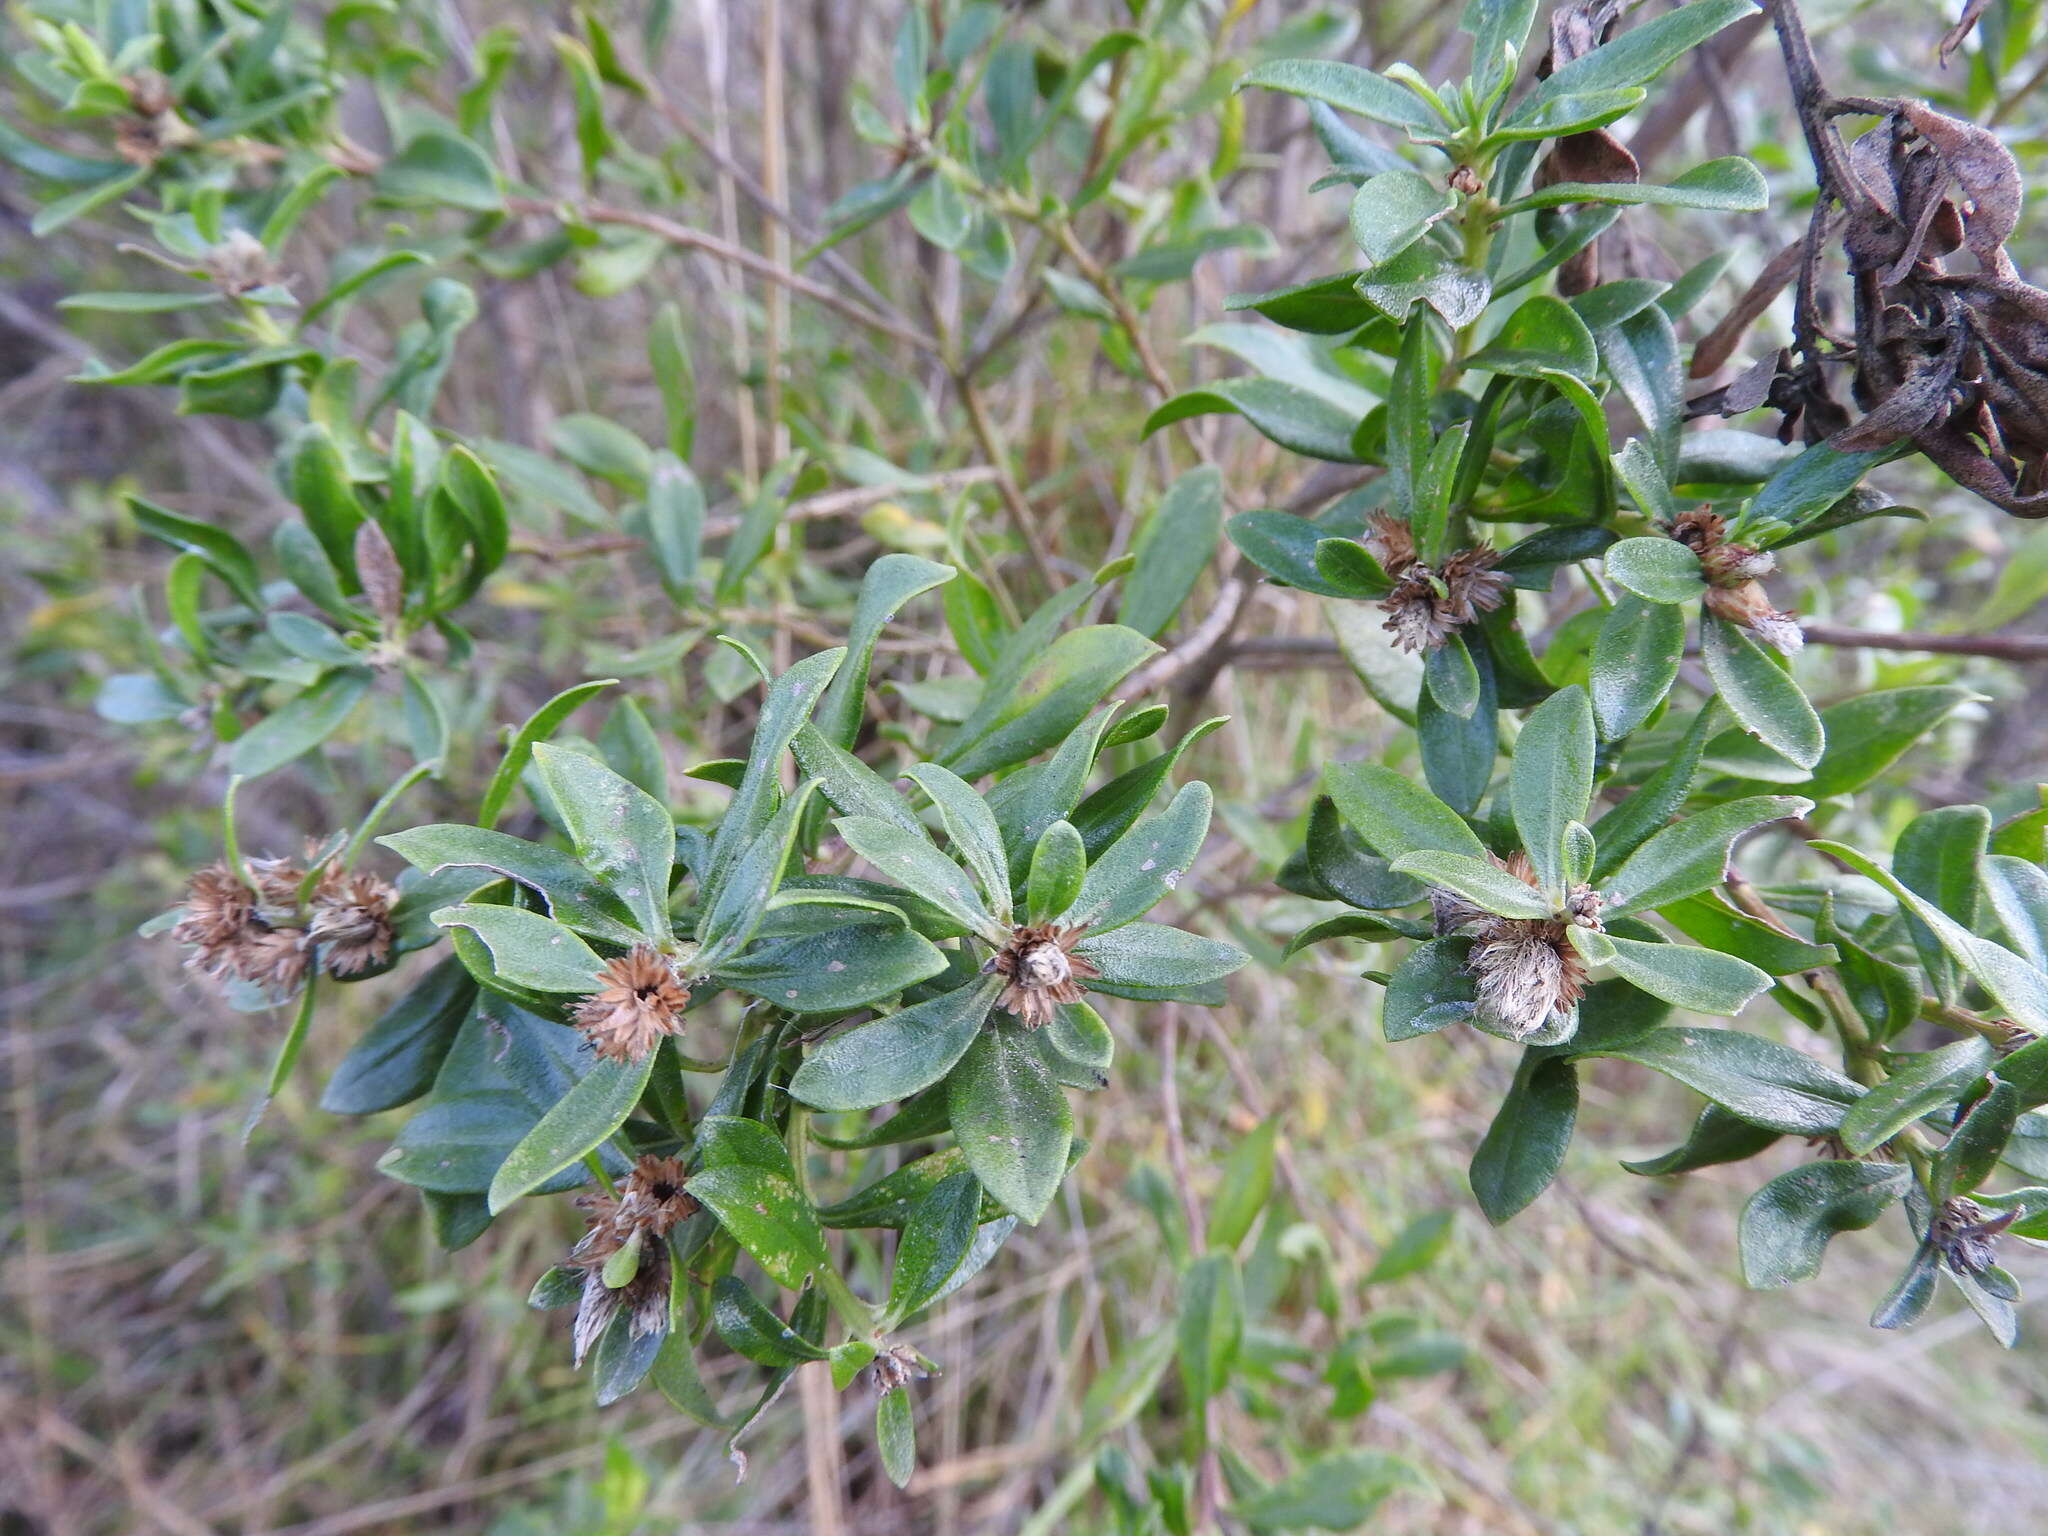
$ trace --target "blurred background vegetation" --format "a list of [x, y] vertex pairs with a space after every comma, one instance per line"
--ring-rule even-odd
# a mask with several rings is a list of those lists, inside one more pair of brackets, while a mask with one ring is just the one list
[[[474, 1249], [442, 1253], [412, 1192], [375, 1174], [390, 1126], [329, 1116], [294, 1087], [245, 1142], [276, 1026], [229, 1010], [136, 929], [215, 848], [221, 774], [202, 732], [139, 731], [95, 716], [100, 680], [145, 666], [149, 591], [167, 560], [120, 510], [127, 487], [260, 538], [281, 514], [255, 424], [175, 414], [171, 394], [71, 384], [86, 355], [130, 356], [160, 339], [155, 317], [60, 314], [65, 293], [134, 284], [133, 232], [108, 208], [53, 242], [31, 241], [22, 189], [0, 174], [0, 1072], [8, 1093], [0, 1247], [0, 1532], [1013, 1532], [1104, 1442], [1176, 1435], [1172, 1379], [1152, 1412], [1126, 1423], [1117, 1362], [1171, 1319], [1177, 1176], [1210, 1190], [1225, 1152], [1268, 1116], [1281, 1118], [1281, 1178], [1263, 1240], [1286, 1260], [1254, 1349], [1265, 1379], [1224, 1403], [1223, 1439], [1394, 1448], [1426, 1465], [1442, 1497], [1397, 1497], [1373, 1528], [1447, 1533], [2018, 1532], [2048, 1499], [2048, 1344], [2034, 1327], [2008, 1355], [1957, 1311], [1897, 1336], [1863, 1326], [1894, 1260], [1874, 1236], [1836, 1243], [1826, 1286], [1757, 1296], [1739, 1285], [1732, 1231], [1752, 1170], [1648, 1181], [1620, 1170], [1690, 1112], [1684, 1090], [1618, 1062], [1590, 1066], [1582, 1134], [1552, 1195], [1499, 1231], [1472, 1210], [1463, 1169], [1512, 1068], [1510, 1052], [1465, 1031], [1390, 1051], [1353, 955], [1278, 956], [1312, 904], [1272, 894], [1324, 755], [1377, 756], [1394, 731], [1346, 672], [1317, 599], [1262, 588], [1229, 665], [1173, 699], [1187, 721], [1228, 713], [1188, 764], [1216, 787], [1221, 833], [1179, 909], [1256, 951], [1224, 1010], [1194, 1017], [1175, 1060], [1126, 1031], [1117, 1084], [1086, 1106], [1091, 1149], [1056, 1212], [935, 1314], [929, 1352], [964, 1366], [922, 1396], [924, 1467], [898, 1494], [832, 1421], [864, 1403], [792, 1391], [758, 1436], [743, 1485], [707, 1435], [647, 1393], [600, 1415], [566, 1363], [561, 1316], [528, 1311], [524, 1295], [571, 1233], [568, 1211], [526, 1210]], [[1027, 285], [1051, 252], [1025, 244], [1000, 293], [891, 219], [806, 260], [834, 202], [890, 165], [848, 128], [855, 103], [884, 99], [903, 0], [674, 0], [619, 131], [658, 155], [694, 244], [634, 228], [531, 273], [474, 276], [481, 306], [442, 389], [442, 418], [470, 432], [570, 457], [587, 412], [659, 440], [662, 405], [645, 353], [654, 308], [680, 300], [698, 385], [696, 463], [720, 516], [792, 446], [812, 451], [800, 547], [777, 554], [772, 603], [712, 617], [677, 610], [608, 511], [532, 508], [477, 620], [469, 740], [586, 676], [618, 676], [656, 720], [676, 771], [745, 740], [743, 677], [706, 635], [735, 628], [782, 652], [827, 643], [863, 567], [882, 551], [944, 552], [948, 526], [1024, 592], [1081, 578], [1120, 553], [1177, 469], [1168, 433], [1139, 444], [1155, 394], [1113, 332]], [[1087, 236], [1105, 262], [1170, 249], [1183, 269], [1140, 289], [1151, 348], [1179, 388], [1239, 367], [1225, 347], [1185, 343], [1239, 291], [1271, 289], [1345, 264], [1344, 197], [1305, 193], [1322, 162], [1299, 102], [1258, 96], [1219, 110], [1245, 63], [1280, 53], [1426, 62], [1455, 44], [1451, 6], [1044, 0], [1012, 23], [1055, 54], [1120, 24], [1158, 36], [1183, 117], [1127, 162]], [[2048, 539], [1908, 463], [1877, 482], [1938, 516], [1823, 540], [1779, 593], [1813, 619], [1889, 631], [2021, 630], [2048, 583]], [[1629, 261], [1667, 278], [1718, 248], [1733, 255], [1706, 324], [1803, 223], [1811, 183], [1761, 16], [1682, 62], [1627, 131], [1644, 165], [1744, 152], [1774, 180], [1769, 214], [1631, 216]], [[1990, 41], [1937, 69], [1934, 47], [1955, 16], [1921, 0], [1811, 5], [1807, 16], [1836, 88], [1932, 95], [1997, 122], [2030, 173], [2042, 166], [2048, 36], [2032, 0], [1994, 4]], [[1994, 661], [1839, 649], [1806, 664], [1816, 699], [1958, 676], [1984, 694], [1861, 808], [1874, 847], [1921, 806], [1975, 798], [2003, 808], [2039, 762], [2048, 673]], [[454, 95], [485, 27], [519, 32], [492, 147], [529, 187], [577, 193], [577, 125], [551, 40], [573, 11], [446, 0], [394, 13], [422, 60], [410, 83]], [[244, 843], [283, 851], [368, 805], [384, 768], [342, 749], [332, 779], [280, 774], [246, 797]], [[1382, 1363], [1377, 1398], [1334, 1426], [1313, 1392], [1347, 1319], [1410, 1317], [1431, 1348]], [[1316, 502], [1346, 483], [1224, 422], [1203, 424], [1240, 505]], [[905, 342], [759, 277], [759, 262], [802, 269], [921, 334], [956, 332], [979, 368], [969, 386]], [[882, 646], [887, 675], [915, 690], [961, 670], [934, 603], [907, 611]], [[1395, 1234], [1440, 1211], [1455, 1235], [1427, 1270], [1369, 1282]], [[398, 985], [346, 991], [347, 1024], [312, 1039], [315, 1083]], [[1188, 1166], [1171, 1168], [1160, 1106], [1163, 1072], [1175, 1072]], [[489, 763], [457, 762], [423, 796], [467, 805]], [[308, 264], [342, 257], [345, 229], [302, 238]], [[1041, 1530], [1116, 1528], [1088, 1501]], [[644, 36], [642, 6], [604, 8], [622, 34]], [[2048, 244], [2024, 225], [2016, 247], [2039, 272]], [[1031, 510], [1029, 543], [1004, 513], [1012, 492]], [[402, 321], [417, 288], [376, 300]], [[365, 348], [398, 328], [364, 319]]]

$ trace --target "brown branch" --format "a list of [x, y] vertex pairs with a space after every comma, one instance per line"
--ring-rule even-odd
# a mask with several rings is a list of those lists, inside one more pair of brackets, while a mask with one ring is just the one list
[[934, 339], [893, 318], [881, 314], [817, 281], [780, 265], [747, 248], [655, 214], [603, 204], [515, 197], [505, 200], [512, 212], [557, 217], [566, 212], [585, 222], [635, 228], [684, 248], [697, 250], [745, 270], [813, 300], [843, 316], [926, 353], [939, 352]]
[[2048, 661], [2048, 636], [2026, 635], [1939, 635], [1881, 632], [1810, 623], [1800, 626], [1809, 643], [1849, 648], [1978, 656], [2018, 663]]

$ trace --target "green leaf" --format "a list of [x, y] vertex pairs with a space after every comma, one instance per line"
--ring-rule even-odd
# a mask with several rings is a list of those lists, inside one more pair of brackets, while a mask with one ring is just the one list
[[1477, 836], [1455, 811], [1413, 781], [1383, 765], [1368, 763], [1332, 763], [1324, 772], [1325, 787], [1343, 820], [1376, 852], [1391, 860], [1412, 852], [1442, 850], [1484, 861], [1486, 849]]
[[[1238, 551], [1276, 581], [1324, 596], [1353, 597], [1357, 592], [1322, 575], [1322, 546], [1329, 541], [1321, 524], [1294, 514], [1268, 509], [1237, 514], [1226, 522], [1226, 532]], [[1363, 575], [1363, 567], [1352, 561], [1341, 573], [1346, 576]]]
[[1705, 1167], [1746, 1160], [1778, 1141], [1779, 1132], [1756, 1126], [1712, 1102], [1704, 1105], [1691, 1133], [1682, 1145], [1656, 1158], [1621, 1163], [1630, 1172], [1646, 1176], [1676, 1175]]
[[1593, 710], [1602, 738], [1613, 743], [1631, 734], [1644, 723], [1669, 692], [1678, 675], [1684, 651], [1685, 619], [1681, 609], [1625, 593], [1608, 613], [1595, 640], [1589, 664], [1588, 684]]
[[1444, 1249], [1450, 1237], [1455, 1218], [1454, 1211], [1444, 1209], [1426, 1213], [1409, 1222], [1381, 1251], [1372, 1269], [1361, 1283], [1368, 1285], [1386, 1283], [1406, 1277], [1428, 1268]]
[[1729, 907], [1725, 901], [1714, 895], [1697, 895], [1661, 905], [1659, 914], [1685, 935], [1705, 947], [1740, 956], [1777, 977], [1836, 964], [1841, 956], [1835, 943], [1810, 943]]
[[904, 1225], [895, 1256], [884, 1326], [893, 1328], [925, 1306], [946, 1287], [966, 1259], [977, 1235], [983, 1190], [972, 1174], [962, 1170], [941, 1180], [919, 1202]]
[[44, 238], [78, 218], [126, 194], [143, 183], [149, 174], [149, 167], [135, 167], [86, 184], [45, 204], [36, 211], [29, 224], [30, 233], [38, 239]]
[[1985, 989], [2014, 1022], [2036, 1033], [2048, 1033], [2048, 978], [2008, 950], [1974, 934], [1909, 888], [1859, 851], [1831, 841], [1815, 840], [1808, 846], [1833, 857], [1884, 886], [1936, 935], [1945, 950]]
[[1817, 1136], [1837, 1132], [1847, 1109], [1865, 1092], [1861, 1086], [1788, 1046], [1743, 1031], [1723, 1029], [1660, 1028], [1583, 1053], [1639, 1063], [1665, 1074], [1754, 1125], [1788, 1135]]
[[1619, 87], [1560, 96], [1545, 96], [1534, 92], [1525, 104], [1510, 113], [1488, 137], [1488, 141], [1507, 142], [1558, 137], [1605, 126], [1642, 104], [1647, 93], [1636, 87]]
[[328, 670], [308, 688], [295, 695], [237, 739], [229, 752], [230, 771], [243, 778], [255, 778], [273, 772], [320, 745], [344, 725], [369, 689], [374, 675], [362, 667], [339, 667]]
[[1135, 544], [1137, 562], [1126, 581], [1117, 614], [1118, 623], [1153, 639], [1171, 625], [1214, 554], [1223, 522], [1223, 484], [1220, 470], [1206, 465], [1186, 472], [1169, 488]]
[[1359, 1449], [1325, 1453], [1273, 1484], [1249, 1492], [1232, 1506], [1232, 1514], [1260, 1536], [1273, 1536], [1305, 1530], [1349, 1531], [1363, 1526], [1389, 1497], [1399, 1492], [1430, 1493], [1430, 1482], [1410, 1462], [1384, 1451]]
[[725, 975], [735, 972], [730, 958], [746, 947], [765, 921], [784, 871], [788, 866], [816, 783], [807, 780], [783, 805], [729, 869], [714, 898], [700, 910], [696, 935], [700, 945], [696, 965]]
[[1620, 182], [1554, 183], [1502, 206], [1500, 217], [1573, 203], [1591, 203], [1613, 205], [1661, 205], [1724, 212], [1753, 212], [1768, 207], [1768, 188], [1763, 176], [1750, 161], [1741, 157], [1726, 157], [1701, 164], [1665, 185]]
[[1280, 1120], [1270, 1116], [1232, 1148], [1225, 1158], [1215, 1194], [1208, 1205], [1207, 1237], [1212, 1251], [1232, 1252], [1239, 1247], [1267, 1205], [1273, 1187]]
[[1918, 740], [1975, 695], [1969, 689], [1957, 686], [1931, 685], [1865, 693], [1830, 706], [1819, 712], [1827, 745], [1804, 791], [1816, 800], [1855, 792], [1868, 786]]
[[1121, 704], [1115, 701], [1100, 708], [1065, 738], [1048, 762], [1027, 767], [995, 783], [986, 798], [1001, 834], [1008, 871], [1006, 882], [1023, 883], [1033, 849], [1046, 829], [1075, 810], [1101, 751], [1107, 746], [1110, 724]]
[[260, 615], [265, 608], [254, 558], [237, 538], [224, 531], [165, 509], [138, 496], [128, 495], [125, 502], [139, 529], [167, 544], [195, 555], [218, 575], [243, 603]]
[[567, 1092], [508, 1154], [492, 1179], [487, 1198], [490, 1212], [494, 1215], [604, 1143], [616, 1132], [636, 1106], [652, 1072], [657, 1052], [650, 1052], [637, 1063], [601, 1060]]
[[1931, 1303], [1941, 1270], [1939, 1249], [1930, 1243], [1923, 1241], [1892, 1289], [1873, 1311], [1869, 1326], [1879, 1329], [1894, 1329], [1910, 1325], [1921, 1317]]
[[[1342, 302], [1313, 298], [1305, 291], [1301, 300], [1287, 303], [1284, 291], [1252, 306], [1276, 321], [1313, 331], [1353, 331], [1372, 318], [1374, 309], [1401, 323], [1406, 321], [1416, 302], [1424, 303], [1454, 329], [1462, 329], [1480, 318], [1492, 294], [1487, 274], [1470, 269], [1431, 244], [1416, 243], [1389, 262], [1358, 273], [1327, 280]], [[1297, 307], [1314, 306], [1306, 316], [1297, 313]], [[1350, 317], [1349, 325], [1336, 324], [1337, 319]], [[1370, 307], [1359, 304], [1353, 293], [1367, 301]]]
[[1819, 1272], [1828, 1242], [1838, 1232], [1867, 1228], [1905, 1191], [1912, 1173], [1906, 1164], [1826, 1161], [1788, 1170], [1761, 1188], [1745, 1206], [1738, 1231], [1745, 1282], [1753, 1289], [1775, 1288], [1812, 1278]]
[[1718, 709], [1710, 698], [1694, 717], [1677, 748], [1636, 791], [1600, 818], [1592, 829], [1597, 848], [1595, 879], [1605, 879], [1638, 847], [1664, 825], [1688, 797], [1707, 744], [1717, 727]]
[[1469, 1172], [1469, 1184], [1482, 1211], [1493, 1225], [1502, 1225], [1528, 1206], [1556, 1176], [1572, 1137], [1579, 1100], [1578, 1075], [1568, 1060], [1525, 1052], [1510, 1088], [1473, 1157]]
[[1007, 690], [993, 687], [962, 726], [941, 761], [964, 779], [972, 779], [1027, 758], [1064, 739], [1110, 689], [1160, 648], [1150, 640], [1120, 625], [1095, 625], [1069, 631], [1058, 638]]
[[1143, 425], [1144, 436], [1179, 421], [1206, 414], [1238, 414], [1252, 424], [1261, 434], [1290, 451], [1326, 461], [1353, 464], [1362, 462], [1352, 443], [1359, 416], [1323, 395], [1292, 381], [1265, 377], [1241, 377], [1212, 380], [1201, 389], [1177, 394], [1156, 408]]
[[858, 816], [840, 818], [834, 825], [848, 845], [885, 877], [939, 907], [970, 930], [998, 940], [1005, 928], [993, 918], [975, 891], [966, 871], [934, 847], [927, 838], [907, 831], [892, 822]]
[[1421, 691], [1416, 701], [1416, 729], [1424, 776], [1431, 791], [1456, 813], [1475, 815], [1494, 774], [1498, 751], [1498, 696], [1490, 653], [1483, 647], [1470, 647], [1479, 675], [1481, 693], [1471, 717], [1462, 719], [1441, 706], [1427, 689]]
[[1979, 868], [1983, 896], [1987, 899], [2006, 937], [2006, 944], [2038, 970], [2048, 970], [2048, 876], [2039, 865], [2017, 857], [2001, 854], [1985, 854]]
[[988, 910], [998, 924], [1008, 924], [1011, 905], [1010, 863], [996, 817], [989, 804], [962, 779], [936, 762], [911, 766], [906, 775], [920, 787], [938, 809], [954, 852], [965, 862], [979, 886]]
[[1854, 1156], [1866, 1155], [1921, 1118], [1958, 1102], [1982, 1079], [1992, 1063], [1993, 1053], [1989, 1041], [1974, 1035], [1910, 1058], [1907, 1063], [1874, 1087], [1846, 1112], [1839, 1134], [1844, 1147]]
[[1589, 90], [1645, 85], [1683, 54], [1743, 16], [1755, 14], [1749, 0], [1696, 0], [1632, 28], [1579, 58], [1561, 66], [1531, 93], [1519, 110], [1533, 111], [1544, 103]]
[[1444, 126], [1437, 113], [1418, 94], [1369, 70], [1336, 61], [1316, 59], [1284, 59], [1263, 63], [1250, 71], [1238, 82], [1237, 90], [1259, 87], [1307, 98], [1391, 126], [1437, 132]]
[[1660, 536], [1624, 540], [1611, 546], [1600, 559], [1615, 582], [1646, 602], [1674, 604], [1692, 602], [1707, 590], [1706, 578], [1700, 573], [1700, 558], [1677, 540]]
[[722, 1339], [745, 1358], [771, 1368], [790, 1366], [827, 1359], [827, 1353], [774, 1313], [745, 1282], [728, 1273], [711, 1282], [711, 1323]]
[[1476, 985], [1467, 967], [1473, 940], [1461, 936], [1431, 939], [1414, 947], [1404, 956], [1387, 980], [1381, 1015], [1383, 1035], [1391, 1043], [1433, 1032], [1471, 1018], [1476, 1007]]
[[425, 874], [432, 876], [450, 868], [478, 868], [515, 880], [542, 895], [552, 918], [584, 935], [620, 945], [631, 945], [639, 937], [616, 898], [572, 858], [558, 850], [501, 833], [463, 824], [430, 824], [376, 839]]
[[1181, 1275], [1176, 1334], [1181, 1375], [1190, 1401], [1200, 1404], [1222, 1392], [1228, 1385], [1243, 1340], [1245, 1303], [1242, 1279], [1234, 1256], [1215, 1251], [1195, 1259]]
[[1546, 371], [1559, 371], [1581, 380], [1591, 380], [1599, 370], [1599, 354], [1591, 331], [1569, 304], [1549, 295], [1535, 295], [1523, 302], [1486, 344], [1467, 361], [1470, 368], [1510, 376], [1541, 379]]
[[534, 762], [570, 834], [579, 862], [607, 885], [631, 911], [642, 932], [659, 948], [672, 937], [667, 905], [675, 848], [675, 825], [667, 809], [644, 790], [583, 753], [537, 744], [533, 749]]
[[1435, 223], [1457, 207], [1456, 195], [1419, 172], [1406, 169], [1388, 170], [1370, 178], [1357, 189], [1350, 207], [1349, 224], [1353, 240], [1373, 267], [1387, 262], [1415, 243]]
[[1644, 842], [1609, 880], [1606, 890], [1608, 917], [1654, 909], [1722, 883], [1734, 841], [1755, 827], [1777, 820], [1806, 815], [1813, 803], [1798, 796], [1759, 796], [1725, 802], [1662, 830]]
[[1463, 855], [1426, 850], [1404, 855], [1392, 863], [1393, 872], [1413, 876], [1435, 886], [1458, 893], [1484, 909], [1506, 917], [1524, 919], [1547, 919], [1555, 916], [1555, 902], [1492, 862]]
[[376, 177], [377, 192], [384, 200], [412, 207], [448, 207], [476, 213], [502, 212], [503, 200], [495, 172], [487, 156], [473, 142], [444, 130], [430, 129], [412, 138], [397, 155], [386, 162]]
[[[1951, 805], [1924, 812], [1907, 824], [1895, 841], [1892, 861], [1894, 873], [1902, 883], [1967, 929], [1976, 928], [1980, 899], [1980, 869], [1988, 847], [1991, 817], [1983, 806]], [[1951, 958], [1943, 942], [1910, 911], [1904, 921], [1933, 992], [1944, 1003], [1957, 1002], [1959, 987], [1956, 966], [1962, 957]]]
[[1065, 924], [1088, 926], [1092, 936], [1100, 936], [1138, 919], [1159, 902], [1186, 875], [1207, 836], [1214, 799], [1207, 785], [1196, 781], [1182, 786], [1164, 812], [1133, 825], [1090, 864], [1074, 903], [1059, 919]]
[[986, 1190], [1028, 1225], [1038, 1224], [1064, 1176], [1072, 1134], [1071, 1111], [1064, 1094], [1026, 1032], [1018, 1025], [999, 1020], [980, 1032], [948, 1080], [948, 1104], [954, 1133], [971, 1169]]
[[1744, 632], [1716, 617], [1703, 614], [1701, 628], [1702, 655], [1718, 696], [1745, 731], [1797, 767], [1811, 770], [1818, 764], [1825, 746], [1824, 728], [1818, 716], [1790, 675], [1763, 653]]
[[428, 1091], [476, 997], [476, 984], [453, 958], [440, 961], [384, 1012], [343, 1058], [323, 1091], [319, 1105], [329, 1113], [363, 1116], [408, 1103]]
[[691, 470], [667, 449], [654, 454], [647, 484], [645, 511], [647, 543], [667, 592], [678, 602], [684, 602], [697, 583], [706, 513], [704, 491]]
[[514, 735], [486, 790], [478, 814], [478, 826], [492, 828], [502, 815], [529, 761], [535, 744], [548, 738], [571, 713], [602, 689], [615, 684], [617, 679], [602, 679], [577, 685], [555, 695], [532, 714]]
[[843, 648], [831, 648], [799, 661], [768, 685], [764, 694], [744, 775], [728, 804], [710, 848], [706, 869], [699, 872], [702, 902], [709, 907], [732, 868], [774, 816], [781, 799], [779, 778], [782, 757], [812, 714], [846, 654]]
[[712, 968], [714, 981], [751, 994], [791, 1013], [833, 1014], [880, 1004], [945, 971], [947, 957], [924, 936], [906, 927], [893, 910], [880, 922], [871, 911], [841, 908], [843, 919], [818, 932], [758, 942], [737, 958], [721, 958]]
[[1574, 927], [1567, 930], [1570, 940], [1590, 964], [1603, 964], [1644, 992], [1688, 1011], [1717, 1015], [1734, 1015], [1773, 983], [1769, 974], [1737, 957], [1711, 950], [1625, 938]]
[[865, 574], [848, 628], [846, 661], [838, 668], [817, 708], [815, 724], [833, 745], [851, 750], [858, 735], [864, 711], [873, 656], [882, 631], [909, 601], [954, 579], [956, 568], [903, 553], [890, 553], [873, 562]]
[[587, 993], [595, 990], [603, 962], [575, 933], [558, 922], [517, 907], [478, 904], [461, 904], [436, 910], [431, 916], [436, 926], [473, 931], [489, 950], [497, 977], [516, 986], [549, 993]]
[[1930, 1176], [1930, 1197], [1940, 1203], [1958, 1193], [1967, 1194], [1977, 1189], [1995, 1170], [2015, 1130], [2023, 1102], [2022, 1092], [2010, 1081], [1994, 1080], [1989, 1091], [1969, 1109], [1933, 1160]]
[[900, 1489], [907, 1487], [915, 1470], [915, 1422], [907, 1390], [899, 1388], [877, 1397], [875, 1412], [877, 1449], [883, 1468], [893, 1485]]
[[1550, 908], [1564, 892], [1564, 838], [1567, 825], [1584, 819], [1591, 801], [1596, 740], [1593, 713], [1585, 690], [1574, 684], [1559, 690], [1530, 713], [1517, 740], [1509, 782], [1515, 826], [1543, 891], [1551, 895]]
[[1476, 664], [1462, 637], [1452, 634], [1443, 643], [1426, 651], [1424, 659], [1424, 684], [1434, 703], [1444, 711], [1461, 719], [1470, 719], [1481, 703], [1482, 685]]
[[1892, 456], [1892, 450], [1846, 453], [1822, 443], [1811, 446], [1772, 474], [1728, 529], [1731, 540], [1769, 547], [1781, 543], [1840, 502], [1870, 470]]
[[1234, 946], [1160, 924], [1136, 921], [1102, 933], [1092, 932], [1077, 944], [1074, 953], [1096, 965], [1102, 974], [1090, 988], [1113, 992], [1123, 988], [1172, 988], [1191, 987], [1229, 975], [1246, 963], [1248, 957]]
[[817, 1213], [789, 1176], [752, 1165], [733, 1164], [700, 1171], [685, 1185], [691, 1195], [715, 1214], [720, 1223], [776, 1283], [792, 1290], [800, 1289], [811, 1272], [831, 1265]]
[[944, 1079], [980, 1034], [1004, 982], [993, 975], [843, 1033], [821, 1044], [800, 1066], [788, 1085], [792, 1096], [815, 1109], [830, 1111], [863, 1110], [906, 1098]]
[[1039, 840], [1032, 856], [1028, 884], [1027, 921], [1034, 924], [1044, 922], [1070, 909], [1080, 894], [1087, 869], [1085, 849], [1079, 834], [1070, 823], [1063, 820], [1053, 823]]

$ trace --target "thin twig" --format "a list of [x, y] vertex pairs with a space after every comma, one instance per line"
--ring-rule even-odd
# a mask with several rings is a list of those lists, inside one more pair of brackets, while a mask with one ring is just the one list
[[766, 257], [727, 240], [656, 214], [600, 203], [515, 197], [506, 199], [508, 208], [517, 213], [555, 216], [565, 210], [583, 222], [636, 228], [684, 248], [699, 250], [809, 298], [855, 322], [930, 354], [938, 350], [932, 337], [917, 332], [904, 323], [878, 313], [818, 281], [781, 266]]

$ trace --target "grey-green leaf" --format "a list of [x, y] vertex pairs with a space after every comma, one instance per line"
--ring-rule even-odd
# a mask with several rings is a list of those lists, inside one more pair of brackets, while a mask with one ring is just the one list
[[790, 1081], [789, 1092], [801, 1102], [826, 1112], [863, 1110], [905, 1098], [943, 1079], [970, 1047], [985, 1021], [1003, 984], [1000, 977], [988, 977], [833, 1037], [806, 1059]]

